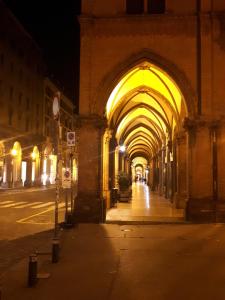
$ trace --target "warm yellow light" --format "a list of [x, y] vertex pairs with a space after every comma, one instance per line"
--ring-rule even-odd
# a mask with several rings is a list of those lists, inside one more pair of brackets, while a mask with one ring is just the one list
[[[128, 113], [122, 120], [119, 125], [117, 130], [116, 137], [119, 138], [124, 130], [135, 118], [143, 116], [147, 117], [150, 121], [158, 127], [164, 132], [166, 132], [166, 126], [163, 120], [154, 114], [150, 111], [145, 108], [138, 108]], [[143, 119], [143, 122], [147, 123], [147, 120]], [[139, 122], [141, 125], [140, 119]]]
[[112, 92], [108, 100], [106, 108], [107, 118], [110, 120], [113, 114], [118, 106], [121, 102], [123, 97], [136, 88], [148, 90], [152, 93], [157, 93], [162, 96], [162, 98], [166, 100], [176, 113], [180, 114], [181, 106], [182, 96], [180, 91], [170, 77], [163, 71], [158, 68], [151, 65], [146, 62], [144, 69], [141, 65], [134, 69], [122, 78], [120, 82], [116, 86]]
[[120, 145], [122, 146], [119, 146], [119, 150], [122, 152], [125, 152], [126, 148], [124, 145]]
[[12, 155], [15, 156], [17, 155], [17, 150], [16, 149], [12, 149], [11, 152]]
[[32, 159], [35, 160], [36, 159], [36, 155], [33, 151], [31, 154]]
[[159, 150], [163, 143], [165, 143], [168, 135], [173, 135], [175, 129], [180, 127], [182, 118], [187, 112], [183, 96], [179, 88], [169, 74], [162, 69], [146, 61], [137, 65], [122, 77], [113, 90], [110, 95], [106, 107], [106, 114], [109, 126], [117, 129], [115, 134], [118, 144], [122, 141], [126, 146], [126, 150], [128, 154], [132, 154], [139, 149], [145, 153], [151, 156]]

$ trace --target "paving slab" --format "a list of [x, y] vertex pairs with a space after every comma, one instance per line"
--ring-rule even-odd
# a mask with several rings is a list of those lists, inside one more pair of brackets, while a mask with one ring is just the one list
[[150, 300], [172, 300], [177, 299], [192, 300], [213, 300], [225, 300], [225, 224], [194, 224], [180, 225], [176, 224], [156, 225], [125, 225], [103, 224], [80, 224], [78, 227], [64, 231], [61, 238], [61, 254], [60, 261], [56, 264], [51, 264], [49, 260], [42, 261], [40, 270], [51, 274], [48, 279], [41, 279], [34, 288], [26, 288], [28, 260], [23, 260], [8, 271], [2, 282], [3, 290], [2, 300], [28, 300], [67, 299], [86, 300], [90, 299], [97, 300]]

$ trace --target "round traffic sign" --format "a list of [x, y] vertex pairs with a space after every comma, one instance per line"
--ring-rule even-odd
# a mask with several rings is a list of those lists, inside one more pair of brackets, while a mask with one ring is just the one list
[[66, 172], [65, 170], [64, 177], [69, 178], [70, 176], [70, 171], [67, 170]]

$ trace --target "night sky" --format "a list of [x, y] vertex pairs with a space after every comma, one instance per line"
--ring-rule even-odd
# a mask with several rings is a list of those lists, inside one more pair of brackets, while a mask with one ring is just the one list
[[45, 62], [48, 68], [48, 73], [58, 82], [65, 93], [68, 96], [77, 104], [78, 100], [79, 64], [79, 27], [77, 17], [80, 12], [80, 0], [59, 0], [55, 1], [47, 0], [34, 0], [30, 1], [24, 0], [3, 0], [6, 4], [21, 23], [39, 45], [43, 52]]

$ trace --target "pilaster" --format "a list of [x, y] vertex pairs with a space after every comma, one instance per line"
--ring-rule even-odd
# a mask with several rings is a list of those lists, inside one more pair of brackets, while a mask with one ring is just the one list
[[102, 222], [105, 218], [105, 208], [106, 204], [102, 194], [102, 181], [101, 183], [102, 173], [102, 138], [107, 124], [105, 119], [95, 116], [81, 116], [78, 121], [78, 126], [77, 130], [79, 137], [78, 153], [79, 167], [78, 190], [77, 196], [75, 200], [74, 216], [76, 222]]

